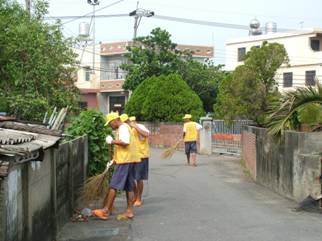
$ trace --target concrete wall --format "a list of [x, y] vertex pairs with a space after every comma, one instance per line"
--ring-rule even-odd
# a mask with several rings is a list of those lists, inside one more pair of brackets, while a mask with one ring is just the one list
[[8, 177], [0, 181], [0, 240], [5, 241], [50, 241], [54, 240], [57, 231], [69, 218], [74, 207], [80, 185], [84, 182], [85, 178], [87, 159], [87, 137], [83, 137], [71, 142], [60, 145], [58, 149], [46, 149], [43, 161], [34, 161], [22, 164], [11, 163], [10, 170]]
[[82, 94], [81, 95], [81, 99], [82, 101], [87, 103], [87, 108], [92, 109], [98, 109], [98, 107], [97, 94], [95, 93], [84, 93]]
[[259, 183], [293, 200], [300, 201], [309, 195], [318, 196], [321, 192], [321, 185], [318, 179], [321, 174], [321, 156], [317, 154], [322, 148], [322, 133], [305, 133], [289, 131], [285, 133], [284, 137], [280, 140], [275, 139], [267, 134], [267, 130], [263, 128], [252, 127], [246, 126], [242, 134], [242, 156], [254, 179]]

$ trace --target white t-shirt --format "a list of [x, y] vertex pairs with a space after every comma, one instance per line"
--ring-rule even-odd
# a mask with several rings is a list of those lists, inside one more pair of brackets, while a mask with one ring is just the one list
[[[194, 122], [196, 124], [196, 128], [199, 132], [200, 129], [202, 129], [202, 125], [201, 125], [198, 123]], [[184, 132], [186, 132], [186, 129], [184, 124], [183, 131]]]
[[142, 124], [137, 123], [137, 126], [142, 130], [148, 133], [149, 135], [150, 133], [150, 131]]
[[119, 140], [127, 144], [130, 144], [130, 133], [128, 125], [123, 123], [119, 128], [118, 131], [119, 136]]
[[[146, 133], [150, 134], [150, 131], [142, 124], [137, 123], [137, 126], [143, 131], [148, 132]], [[145, 140], [145, 138], [148, 138], [144, 136], [139, 133], [139, 137], [141, 141]]]

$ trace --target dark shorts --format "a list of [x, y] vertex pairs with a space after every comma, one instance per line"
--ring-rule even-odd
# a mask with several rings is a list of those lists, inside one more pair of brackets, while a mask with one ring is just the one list
[[196, 141], [192, 141], [194, 142], [185, 142], [185, 152], [187, 155], [191, 153], [197, 153], [197, 145]]
[[123, 190], [127, 192], [130, 192], [134, 190], [135, 179], [134, 178], [134, 163], [129, 163], [131, 164], [123, 164], [115, 165], [113, 174], [109, 186], [114, 189], [119, 190]]
[[135, 163], [134, 170], [135, 168], [135, 180], [148, 180], [149, 161], [149, 158], [142, 158], [142, 161], [139, 163]]

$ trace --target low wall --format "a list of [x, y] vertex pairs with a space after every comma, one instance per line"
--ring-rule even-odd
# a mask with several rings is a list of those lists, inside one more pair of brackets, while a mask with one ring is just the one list
[[68, 220], [75, 205], [79, 186], [83, 183], [85, 179], [87, 160], [87, 137], [82, 137], [73, 141], [60, 145], [58, 149], [52, 148], [45, 150], [43, 161], [33, 161], [22, 164], [11, 163], [8, 177], [0, 181], [0, 240], [5, 241], [53, 241], [58, 230]]
[[321, 157], [318, 153], [322, 150], [322, 133], [309, 133], [289, 131], [285, 133], [282, 139], [278, 140], [268, 135], [266, 129], [246, 126], [242, 133], [242, 157], [246, 165], [255, 181], [293, 200], [300, 201], [309, 195], [316, 196], [321, 195], [321, 184], [318, 179], [321, 174]]
[[[151, 134], [149, 140], [150, 145], [154, 147], [168, 147], [174, 145], [178, 140], [182, 139], [183, 133], [183, 123], [157, 123], [145, 122], [144, 125], [150, 130]], [[183, 144], [182, 143], [179, 148], [183, 148]]]

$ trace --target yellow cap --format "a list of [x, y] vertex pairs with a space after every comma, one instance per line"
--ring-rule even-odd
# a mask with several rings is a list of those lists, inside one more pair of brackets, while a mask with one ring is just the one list
[[111, 121], [121, 117], [119, 115], [117, 112], [110, 112], [110, 113], [106, 115], [106, 121], [105, 126], [107, 126]]
[[134, 116], [132, 116], [128, 118], [130, 119], [128, 120], [132, 121], [136, 121], [136, 117]]
[[129, 118], [127, 114], [122, 114], [120, 117], [120, 118], [122, 122], [126, 122]]
[[186, 115], [182, 118], [185, 119], [191, 119], [192, 117], [192, 115], [190, 114], [184, 114]]

